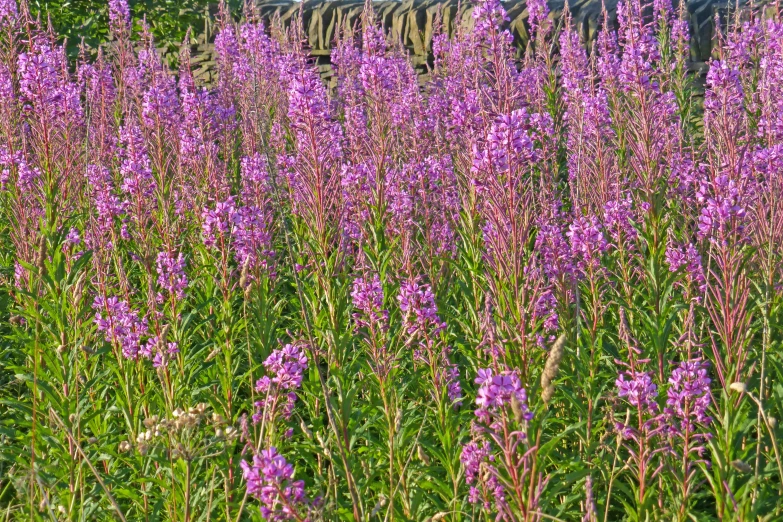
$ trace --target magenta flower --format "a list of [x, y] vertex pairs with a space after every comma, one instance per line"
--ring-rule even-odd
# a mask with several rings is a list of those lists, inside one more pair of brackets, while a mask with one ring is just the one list
[[528, 409], [526, 392], [522, 385], [516, 370], [507, 370], [497, 373], [491, 368], [479, 369], [475, 382], [479, 387], [476, 399], [477, 409], [475, 414], [488, 425], [490, 421], [490, 414], [511, 404], [512, 397], [516, 398], [522, 411], [524, 421], [533, 419], [533, 413]]
[[378, 326], [382, 331], [388, 327], [387, 323], [389, 316], [388, 310], [383, 309], [384, 299], [383, 289], [378, 274], [374, 274], [373, 279], [369, 281], [361, 277], [354, 280], [351, 296], [353, 301], [353, 305], [357, 312], [353, 314], [355, 320], [358, 326]]
[[255, 387], [256, 391], [263, 395], [263, 399], [256, 402], [257, 411], [253, 416], [253, 421], [258, 423], [265, 417], [271, 421], [277, 414], [278, 405], [285, 401], [282, 405], [282, 415], [287, 421], [292, 415], [296, 400], [295, 390], [301, 387], [304, 372], [308, 366], [308, 360], [302, 347], [298, 345], [286, 344], [282, 349], [274, 350], [263, 363], [267, 371], [267, 375], [258, 380]]
[[444, 329], [447, 325], [438, 318], [434, 296], [428, 284], [420, 284], [415, 280], [403, 282], [400, 287], [398, 299], [404, 319], [404, 323], [407, 333], [412, 336], [417, 334], [422, 335], [436, 335]]
[[[188, 285], [188, 279], [184, 272], [185, 266], [185, 260], [181, 251], [175, 258], [173, 253], [163, 251], [157, 254], [156, 268], [158, 275], [157, 284], [169, 294], [169, 296], [178, 300], [184, 299], [185, 295], [185, 290]], [[163, 301], [163, 294], [158, 294], [158, 301]]]
[[572, 253], [577, 260], [577, 266], [583, 271], [599, 269], [601, 254], [606, 251], [608, 245], [598, 220], [594, 215], [588, 217], [577, 217], [570, 226], [569, 230], [566, 234], [570, 240]]
[[262, 517], [271, 522], [307, 519], [306, 511], [309, 503], [306, 498], [304, 490], [304, 481], [294, 481], [294, 468], [273, 446], [268, 449], [262, 450], [254, 456], [251, 465], [243, 460], [240, 464], [244, 478], [247, 484], [247, 494], [259, 500], [261, 504], [260, 508]]
[[99, 332], [104, 332], [106, 341], [112, 343], [117, 343], [121, 350], [124, 357], [134, 360], [138, 358], [141, 347], [141, 337], [148, 335], [147, 319], [139, 319], [137, 312], [130, 309], [128, 303], [116, 297], [105, 298], [97, 296], [92, 306], [96, 312], [94, 321]]
[[14, 25], [15, 21], [18, 16], [18, 10], [17, 5], [15, 0], [0, 0], [0, 29], [7, 25]]
[[712, 419], [707, 413], [712, 401], [710, 386], [711, 382], [707, 370], [709, 365], [705, 362], [695, 360], [682, 362], [673, 370], [669, 380], [669, 387], [667, 391], [667, 400], [665, 412], [672, 428], [679, 433], [686, 429], [692, 433], [695, 428], [695, 424], [708, 425]]

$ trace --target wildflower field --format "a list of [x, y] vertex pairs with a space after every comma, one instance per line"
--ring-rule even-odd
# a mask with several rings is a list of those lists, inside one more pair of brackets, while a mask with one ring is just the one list
[[517, 54], [504, 24], [506, 13], [499, 0], [478, 0], [466, 25], [436, 28], [430, 74], [421, 83], [400, 43], [382, 31], [369, 2], [358, 26], [342, 28], [331, 57], [337, 84], [324, 84], [305, 47], [301, 20], [286, 27], [277, 19], [262, 21], [252, 7], [218, 16], [218, 81], [208, 89], [194, 82], [186, 45], [173, 72], [163, 64], [146, 21], [131, 18], [126, 0], [109, 0], [109, 39], [92, 58], [68, 59], [65, 44], [22, 3], [0, 0], [0, 519], [4, 521], [537, 521], [783, 521], [783, 461], [780, 448], [783, 383], [783, 15], [778, 5], [747, 9], [717, 20], [716, 49], [704, 82], [688, 71], [689, 37], [684, 9], [662, 1], [627, 0], [618, 6], [616, 25], [606, 13], [596, 43], [582, 42], [567, 11], [556, 22], [543, 0], [528, 0], [530, 44]]

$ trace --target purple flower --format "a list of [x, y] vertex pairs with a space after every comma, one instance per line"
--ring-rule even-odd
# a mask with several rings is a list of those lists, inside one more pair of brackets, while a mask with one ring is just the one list
[[443, 353], [444, 362], [444, 366], [441, 370], [442, 377], [445, 382], [448, 399], [453, 404], [455, 408], [461, 405], [462, 393], [459, 368], [457, 364], [450, 361], [448, 357], [448, 353]]
[[242, 199], [247, 204], [253, 204], [259, 207], [263, 207], [268, 200], [271, 193], [271, 188], [269, 182], [268, 164], [265, 157], [257, 153], [252, 156], [242, 158], [240, 162], [241, 166], [242, 182]]
[[41, 176], [41, 170], [37, 167], [31, 167], [23, 157], [20, 157], [17, 163], [17, 186], [22, 193], [28, 193], [33, 190]]
[[702, 204], [698, 227], [700, 237], [713, 238], [717, 232], [720, 238], [733, 231], [740, 232], [744, 229], [747, 216], [746, 209], [748, 192], [745, 184], [741, 180], [731, 179], [726, 173], [718, 176], [713, 180], [703, 179], [696, 194], [697, 201]]
[[109, 13], [110, 29], [115, 35], [115, 37], [122, 35], [126, 35], [130, 32], [131, 20], [130, 12], [127, 0], [109, 0]]
[[[637, 236], [637, 232], [633, 225], [634, 214], [632, 208], [632, 201], [630, 195], [624, 199], [614, 200], [607, 202], [605, 206], [604, 219], [605, 227], [616, 244], [622, 241], [627, 240], [634, 241]], [[628, 246], [632, 246], [631, 242]]]
[[[156, 268], [158, 275], [157, 283], [160, 287], [168, 292], [169, 296], [178, 300], [184, 299], [185, 295], [185, 289], [188, 285], [188, 280], [184, 272], [185, 266], [185, 260], [183, 254], [179, 253], [175, 259], [173, 253], [163, 251], [157, 254]], [[158, 300], [162, 302], [163, 296], [158, 293]]]
[[522, 412], [523, 419], [528, 421], [533, 418], [533, 413], [528, 409], [526, 392], [522, 385], [516, 370], [508, 370], [497, 373], [491, 368], [479, 369], [475, 382], [479, 387], [476, 399], [477, 408], [475, 412], [478, 417], [488, 425], [490, 422], [491, 414], [511, 404], [513, 396], [516, 400]]
[[98, 331], [104, 332], [106, 341], [112, 343], [117, 343], [121, 349], [124, 357], [134, 360], [138, 358], [141, 347], [141, 338], [147, 335], [148, 328], [146, 318], [140, 320], [136, 311], [132, 311], [126, 301], [122, 301], [115, 297], [104, 298], [98, 295], [92, 306], [96, 312], [94, 321], [97, 326]]
[[220, 248], [226, 247], [230, 238], [229, 235], [236, 210], [234, 200], [236, 199], [232, 196], [225, 200], [216, 204], [214, 210], [210, 210], [206, 208], [202, 211], [202, 235], [205, 246], [212, 247], [216, 247], [220, 243]]
[[640, 406], [651, 411], [656, 412], [659, 406], [656, 401], [657, 395], [657, 386], [652, 380], [650, 372], [638, 372], [628, 371], [620, 374], [616, 382], [619, 397], [625, 397], [631, 404]]
[[237, 262], [242, 268], [247, 264], [248, 268], [252, 270], [259, 268], [268, 268], [268, 260], [274, 257], [275, 253], [272, 247], [272, 237], [269, 231], [270, 225], [270, 218], [265, 211], [253, 205], [239, 207], [232, 217], [233, 225], [232, 234]]
[[[692, 243], [685, 246], [679, 246], [670, 242], [666, 248], [665, 258], [671, 272], [675, 272], [684, 266], [687, 277], [687, 287], [693, 286], [698, 290], [699, 294], [703, 294], [706, 289], [706, 278], [702, 264], [702, 260], [701, 255]], [[695, 299], [699, 300], [701, 297], [697, 295]]]
[[472, 440], [463, 447], [460, 459], [465, 469], [466, 480], [468, 484], [472, 484], [476, 479], [480, 478], [481, 466], [484, 463], [492, 460], [489, 442], [483, 441], [480, 445], [477, 441]]
[[414, 280], [401, 283], [398, 299], [404, 318], [404, 323], [407, 333], [412, 336], [417, 334], [422, 335], [436, 335], [444, 329], [446, 325], [437, 315], [437, 306], [429, 284], [421, 284]]
[[189, 71], [180, 73], [180, 84], [183, 122], [181, 122], [179, 135], [180, 145], [180, 154], [184, 164], [193, 166], [197, 165], [214, 153], [214, 145], [211, 141], [214, 124], [210, 115], [214, 104], [210, 93], [205, 89], [197, 89], [192, 83], [192, 76]]
[[531, 131], [530, 117], [523, 108], [512, 112], [508, 115], [501, 115], [496, 118], [491, 127], [488, 135], [486, 149], [475, 149], [472, 171], [479, 189], [485, 188], [487, 184], [494, 181], [488, 176], [503, 174], [514, 177], [508, 181], [518, 183], [518, 171], [533, 162], [536, 158]]
[[531, 34], [536, 34], [542, 21], [546, 20], [549, 13], [549, 9], [546, 0], [528, 0], [527, 4], [528, 14], [528, 22], [531, 28]]
[[260, 508], [262, 517], [271, 522], [307, 519], [307, 515], [301, 511], [307, 511], [308, 503], [304, 493], [304, 481], [294, 481], [294, 467], [273, 447], [268, 448], [253, 456], [252, 465], [243, 460], [240, 464], [244, 478], [247, 484], [247, 494], [259, 500], [261, 504]]
[[355, 278], [353, 285], [353, 289], [351, 295], [354, 307], [359, 311], [353, 315], [357, 325], [366, 327], [379, 326], [382, 331], [388, 327], [387, 323], [389, 316], [388, 310], [383, 309], [384, 297], [383, 288], [378, 274], [374, 274], [373, 279], [369, 281], [364, 278]]
[[59, 87], [60, 82], [57, 71], [58, 59], [54, 50], [48, 45], [35, 43], [30, 53], [21, 53], [17, 61], [20, 92], [25, 100], [33, 104], [35, 109], [47, 113], [52, 111], [61, 98], [61, 93]]
[[536, 318], [544, 317], [543, 328], [550, 332], [556, 331], [559, 327], [559, 316], [557, 310], [557, 301], [551, 290], [546, 290], [541, 294], [536, 302], [534, 310]]
[[607, 243], [602, 232], [598, 219], [594, 216], [584, 217], [581, 216], [576, 218], [569, 228], [569, 231], [565, 234], [570, 238], [572, 252], [578, 261], [578, 267], [582, 270], [596, 270], [600, 265], [600, 255], [607, 250]]
[[156, 183], [153, 177], [150, 161], [142, 133], [138, 126], [130, 124], [120, 129], [120, 140], [124, 147], [120, 169], [120, 173], [123, 179], [122, 190], [131, 194], [138, 204], [141, 204], [151, 197], [156, 189]]
[[680, 433], [686, 430], [692, 433], [695, 423], [706, 425], [711, 422], [711, 418], [707, 413], [712, 400], [710, 388], [711, 380], [707, 374], [708, 362], [694, 360], [692, 361], [683, 361], [673, 370], [668, 382], [667, 399], [665, 411], [673, 429]]
[[308, 360], [302, 347], [298, 345], [286, 344], [282, 349], [274, 350], [263, 363], [267, 371], [267, 375], [258, 380], [256, 384], [256, 391], [264, 395], [264, 398], [256, 403], [257, 411], [253, 417], [253, 421], [257, 423], [265, 417], [270, 420], [274, 418], [277, 413], [276, 409], [280, 399], [284, 400], [282, 412], [284, 419], [289, 419], [292, 414], [296, 399], [295, 390], [301, 387], [304, 372], [308, 366]]
[[81, 243], [81, 239], [78, 228], [72, 227], [67, 235], [65, 239], [65, 243], [66, 243], [70, 246], [76, 246]]
[[464, 446], [459, 459], [464, 466], [466, 481], [471, 486], [469, 492], [469, 502], [473, 504], [483, 503], [483, 508], [488, 510], [492, 507], [486, 495], [490, 495], [497, 505], [501, 506], [505, 505], [505, 491], [497, 476], [497, 470], [493, 464], [495, 458], [487, 441], [472, 440]]
[[571, 250], [564, 236], [563, 229], [554, 219], [552, 222], [546, 222], [542, 223], [536, 237], [535, 248], [540, 257], [544, 272], [549, 279], [558, 280], [566, 276], [572, 276], [576, 268], [573, 261]]
[[169, 342], [157, 336], [153, 336], [140, 348], [139, 355], [148, 359], [152, 359], [154, 368], [166, 368], [169, 362], [179, 351], [178, 343], [174, 342]]
[[15, 0], [0, 0], [0, 29], [6, 26], [14, 26], [18, 15], [18, 8]]

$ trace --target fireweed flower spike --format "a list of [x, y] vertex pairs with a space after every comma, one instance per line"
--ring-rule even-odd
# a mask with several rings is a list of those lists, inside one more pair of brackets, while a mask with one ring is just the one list
[[[0, 461], [18, 495], [10, 514], [50, 511], [53, 518], [109, 502], [121, 519], [255, 518], [286, 521], [469, 519], [530, 522], [548, 518], [653, 520], [732, 519], [745, 512], [766, 520], [780, 518], [783, 469], [776, 440], [780, 406], [774, 378], [781, 356], [779, 318], [783, 291], [783, 23], [777, 6], [747, 6], [719, 19], [712, 43], [690, 34], [688, 5], [664, 0], [611, 2], [596, 21], [588, 11], [551, 13], [546, 1], [478, 0], [458, 13], [449, 7], [409, 13], [433, 17], [423, 40], [388, 23], [394, 16], [374, 10], [371, 0], [334, 18], [308, 4], [277, 14], [248, 1], [241, 15], [219, 2], [213, 64], [196, 54], [188, 33], [176, 58], [166, 51], [179, 43], [154, 41], [152, 25], [132, 17], [134, 1], [110, 0], [103, 6], [107, 41], [75, 58], [28, 1], [0, 0], [0, 321], [2, 366]], [[142, 491], [144, 503], [116, 497], [118, 489], [82, 486], [93, 479], [66, 464], [98, 455], [118, 456], [123, 465], [100, 458], [105, 483], [158, 481]], [[596, 42], [583, 39], [581, 25], [598, 23]], [[408, 52], [410, 45], [433, 52], [426, 64]], [[706, 43], [713, 58], [693, 71]], [[222, 411], [206, 416], [198, 403], [210, 403]], [[323, 66], [330, 46], [331, 76]]]
[[461, 459], [466, 470], [466, 480], [470, 486], [469, 502], [480, 505], [487, 512], [496, 512], [501, 519], [507, 514], [515, 511], [524, 513], [535, 509], [536, 497], [528, 497], [528, 493], [543, 485], [538, 477], [530, 474], [536, 448], [532, 446], [527, 434], [527, 423], [534, 418], [528, 407], [527, 396], [516, 371], [505, 370], [500, 372], [490, 369], [479, 369], [475, 382], [479, 387], [476, 398], [475, 422], [473, 426], [474, 438], [463, 447]]
[[458, 368], [450, 360], [451, 347], [445, 344], [439, 339], [440, 335], [446, 328], [446, 323], [440, 320], [434, 296], [429, 285], [425, 284], [420, 284], [415, 279], [402, 282], [397, 298], [403, 315], [403, 325], [407, 334], [406, 341], [406, 346], [414, 348], [414, 361], [428, 365], [430, 370], [435, 393], [438, 397], [442, 390], [446, 391], [449, 401], [457, 407], [461, 402], [462, 394]]
[[14, 24], [18, 15], [18, 10], [16, 0], [2, 0], [0, 3], [0, 29], [2, 29], [6, 26], [10, 26]]
[[274, 350], [264, 362], [267, 374], [256, 382], [255, 389], [263, 398], [255, 403], [256, 412], [253, 416], [253, 423], [266, 422], [271, 426], [278, 415], [282, 416], [286, 420], [290, 420], [296, 401], [296, 395], [295, 390], [301, 387], [303, 375], [308, 365], [308, 360], [301, 345], [286, 344], [283, 348]]
[[271, 522], [278, 522], [292, 520], [302, 521], [307, 520], [307, 511], [309, 503], [306, 498], [304, 488], [304, 482], [300, 480], [294, 480], [294, 468], [273, 446], [259, 452], [253, 456], [252, 463], [241, 461], [241, 465], [243, 476], [247, 484], [247, 493], [260, 501], [260, 507], [262, 518]]
[[139, 356], [142, 338], [148, 334], [147, 319], [139, 319], [138, 312], [131, 310], [127, 302], [119, 300], [116, 296], [106, 298], [99, 296], [94, 301], [92, 306], [95, 311], [95, 316], [94, 320], [98, 330], [104, 333], [106, 341], [111, 343], [120, 348], [123, 356], [128, 359], [135, 359]]

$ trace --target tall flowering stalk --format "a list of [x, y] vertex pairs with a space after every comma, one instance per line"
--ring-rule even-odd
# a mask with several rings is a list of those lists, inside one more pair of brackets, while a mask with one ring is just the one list
[[707, 370], [709, 366], [702, 361], [694, 359], [683, 361], [673, 370], [668, 382], [667, 399], [664, 414], [672, 454], [673, 465], [678, 465], [677, 474], [680, 484], [678, 518], [685, 521], [689, 508], [689, 501], [694, 481], [699, 471], [696, 465], [703, 461], [706, 450], [705, 442], [711, 438], [711, 433], [707, 429], [712, 420], [708, 413], [712, 405], [711, 381]]
[[465, 470], [466, 480], [470, 486], [469, 501], [488, 513], [494, 513], [498, 520], [535, 520], [540, 495], [547, 482], [537, 469], [536, 455], [537, 451], [536, 442], [528, 437], [528, 423], [534, 418], [527, 405], [527, 396], [516, 371], [504, 370], [480, 369], [475, 381], [479, 386], [476, 399], [475, 419], [473, 426], [473, 439], [464, 446], [461, 457]]

